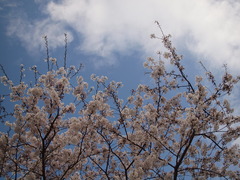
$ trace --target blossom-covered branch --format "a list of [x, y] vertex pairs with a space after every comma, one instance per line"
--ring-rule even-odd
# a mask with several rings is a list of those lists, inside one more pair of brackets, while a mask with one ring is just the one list
[[[2, 72], [1, 83], [9, 88], [9, 94], [1, 94], [0, 107], [0, 115], [4, 128], [0, 134], [0, 176], [9, 179], [150, 179], [177, 179], [187, 177], [202, 179], [221, 177], [227, 179], [238, 179], [240, 175], [240, 147], [232, 142], [240, 137], [239, 130], [240, 117], [234, 114], [230, 103], [227, 98], [240, 78], [234, 77], [226, 71], [219, 84], [211, 73], [207, 69], [205, 80], [210, 82], [214, 88], [206, 87], [203, 77], [197, 76], [194, 83], [188, 77], [182, 62], [183, 57], [179, 55], [173, 46], [169, 35], [165, 35], [158, 22], [163, 37], [159, 38], [155, 35], [150, 36], [162, 40], [166, 50], [161, 59], [148, 58], [144, 65], [153, 81], [147, 85], [141, 84], [136, 87], [125, 101], [118, 95], [123, 83], [108, 80], [107, 76], [90, 76], [96, 85], [91, 88], [80, 74], [82, 65], [77, 68], [73, 66], [68, 67], [66, 62], [67, 48], [67, 38], [65, 34], [65, 52], [63, 60], [63, 67], [58, 66], [57, 59], [49, 57], [47, 37], [44, 36], [47, 54], [47, 72], [41, 74], [35, 65], [30, 69], [34, 71], [34, 85], [21, 81], [25, 74], [22, 67], [20, 83], [16, 84], [12, 82], [2, 66], [0, 66]], [[7, 103], [11, 103], [14, 107], [13, 111], [7, 108]], [[164, 67], [168, 60], [173, 69]]]

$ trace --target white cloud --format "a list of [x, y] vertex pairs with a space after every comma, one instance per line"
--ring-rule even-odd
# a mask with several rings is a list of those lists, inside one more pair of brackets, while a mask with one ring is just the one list
[[69, 42], [73, 40], [71, 33], [66, 30], [64, 30], [64, 26], [57, 22], [54, 23], [48, 19], [31, 23], [28, 20], [20, 18], [16, 19], [12, 20], [9, 27], [8, 28], [7, 34], [11, 36], [12, 35], [14, 35], [21, 39], [23, 46], [27, 49], [30, 54], [35, 54], [39, 49], [44, 50], [45, 48], [44, 36], [47, 35], [48, 37], [49, 44], [49, 48], [53, 48], [53, 49], [64, 45], [64, 33], [68, 33]]
[[[47, 19], [35, 22], [31, 25], [27, 24], [19, 25], [22, 31], [12, 30], [10, 34], [17, 34], [25, 44], [34, 43], [34, 47], [40, 45], [36, 39], [42, 35], [44, 30], [54, 41], [53, 47], [57, 47], [61, 44], [59, 39], [69, 26], [77, 35], [75, 38], [79, 40], [79, 48], [85, 52], [102, 57], [106, 63], [111, 64], [111, 58], [114, 52], [121, 53], [130, 53], [137, 49], [145, 56], [150, 55], [159, 48], [160, 42], [149, 39], [149, 35], [154, 32], [160, 33], [153, 23], [157, 19], [166, 33], [171, 33], [178, 48], [186, 47], [199, 58], [204, 58], [208, 64], [214, 67], [227, 63], [231, 69], [237, 71], [240, 66], [239, 58], [240, 56], [240, 18], [238, 14], [240, 9], [240, 5], [237, 1], [217, 0], [204, 0], [200, 1], [188, 0], [173, 0], [169, 1], [159, 0], [149, 0], [145, 1], [133, 0], [72, 0], [63, 0], [56, 2], [52, 1], [48, 3], [44, 9], [44, 13], [48, 15]], [[24, 34], [25, 30], [29, 32], [30, 28], [30, 33]]]
[[154, 26], [153, 23], [156, 18], [152, 17], [152, 12], [150, 16], [147, 15], [154, 4], [149, 3], [150, 7], [146, 7], [146, 3], [142, 1], [108, 1], [104, 0], [94, 1], [81, 1], [73, 0], [71, 1], [65, 1], [61, 4], [49, 3], [47, 10], [52, 19], [54, 20], [63, 22], [75, 29], [83, 39], [80, 49], [88, 53], [92, 53], [108, 59], [107, 57], [112, 57], [112, 52], [127, 53], [137, 48], [145, 50], [151, 49], [149, 42], [150, 41], [149, 36]]

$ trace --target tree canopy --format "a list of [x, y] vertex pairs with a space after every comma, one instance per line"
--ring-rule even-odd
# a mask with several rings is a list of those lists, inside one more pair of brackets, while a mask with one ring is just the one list
[[[16, 84], [10, 79], [2, 66], [1, 83], [9, 88], [9, 94], [1, 93], [0, 108], [0, 117], [3, 122], [0, 135], [0, 176], [9, 179], [70, 179], [74, 180], [81, 179], [182, 179], [186, 178], [203, 179], [218, 177], [225, 179], [240, 179], [240, 150], [239, 145], [233, 143], [240, 135], [240, 117], [234, 114], [227, 95], [229, 95], [240, 78], [234, 77], [227, 71], [223, 74], [221, 81], [217, 81], [212, 73], [206, 69], [206, 76], [196, 76], [195, 82], [191, 82], [185, 72], [185, 68], [182, 64], [182, 56], [178, 55], [170, 39], [170, 35], [159, 38], [154, 33], [151, 37], [161, 40], [165, 48], [165, 53], [158, 53], [159, 59], [148, 58], [144, 65], [152, 80], [150, 84], [141, 84], [129, 94], [128, 99], [121, 99], [118, 94], [122, 86], [122, 82], [109, 81], [107, 77], [92, 75], [91, 79], [95, 82], [95, 87], [89, 87], [89, 83], [79, 74], [81, 66], [77, 67], [73, 66], [67, 67], [65, 55], [63, 67], [59, 67], [56, 58], [49, 58], [48, 51], [46, 61], [48, 68], [46, 73], [41, 74], [35, 65], [31, 69], [34, 73], [34, 83], [26, 83], [22, 81]], [[14, 110], [8, 107], [6, 103], [14, 104]], [[170, 62], [171, 66], [166, 68], [166, 62]], [[45, 39], [47, 48], [47, 36]], [[205, 81], [209, 82], [207, 87]]]

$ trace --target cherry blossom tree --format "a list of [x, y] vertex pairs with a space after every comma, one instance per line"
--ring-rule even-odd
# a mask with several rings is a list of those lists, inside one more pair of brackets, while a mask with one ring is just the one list
[[[182, 64], [182, 56], [178, 55], [170, 40], [170, 35], [166, 36], [162, 33], [161, 39], [154, 34], [150, 37], [161, 40], [166, 49], [165, 53], [158, 53], [159, 59], [148, 58], [144, 65], [153, 82], [148, 85], [141, 84], [124, 100], [118, 96], [123, 83], [108, 80], [106, 76], [97, 76], [93, 74], [91, 78], [95, 84], [94, 88], [89, 85], [80, 74], [82, 65], [77, 68], [74, 66], [66, 67], [66, 48], [63, 68], [59, 67], [56, 59], [49, 57], [48, 48], [46, 62], [49, 70], [41, 75], [36, 66], [31, 68], [34, 74], [34, 83], [26, 83], [21, 80], [19, 84], [14, 84], [10, 79], [2, 66], [1, 83], [9, 88], [9, 94], [1, 94], [0, 109], [0, 117], [3, 123], [0, 138], [0, 176], [9, 179], [114, 179], [182, 179], [186, 178], [199, 179], [205, 179], [217, 177], [224, 179], [240, 179], [240, 149], [238, 145], [233, 143], [240, 135], [240, 117], [234, 114], [227, 98], [240, 78], [234, 77], [226, 71], [219, 82], [215, 78], [211, 72], [206, 69], [206, 78], [197, 75], [194, 83], [189, 79]], [[14, 105], [14, 110], [8, 109], [6, 103]], [[21, 75], [24, 75], [24, 67], [21, 65]], [[209, 81], [212, 85], [206, 86], [204, 81]], [[171, 63], [170, 67], [165, 66], [166, 61]], [[45, 37], [46, 47], [48, 47], [47, 36]], [[65, 39], [67, 46], [67, 35]]]

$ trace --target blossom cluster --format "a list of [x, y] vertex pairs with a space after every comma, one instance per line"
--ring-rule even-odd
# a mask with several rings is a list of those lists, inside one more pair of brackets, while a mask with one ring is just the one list
[[[226, 72], [218, 85], [216, 83], [212, 74], [207, 72], [207, 79], [215, 86], [211, 91], [205, 86], [203, 77], [197, 76], [193, 83], [188, 79], [181, 61], [182, 57], [178, 55], [170, 40], [170, 36], [163, 35], [163, 43], [167, 50], [162, 59], [157, 61], [149, 57], [143, 66], [148, 69], [152, 81], [151, 85], [140, 84], [125, 101], [119, 97], [118, 92], [122, 86], [122, 82], [109, 81], [106, 76], [97, 76], [93, 74], [91, 78], [95, 84], [94, 92], [82, 76], [74, 77], [78, 71], [75, 67], [57, 67], [39, 76], [34, 86], [22, 82], [16, 85], [11, 82], [5, 74], [0, 78], [3, 85], [9, 86], [9, 99], [3, 99], [0, 104], [1, 108], [5, 108], [3, 103], [8, 100], [14, 104], [13, 113], [5, 116], [0, 116], [7, 130], [0, 133], [0, 176], [9, 179], [121, 179], [176, 179], [189, 176], [194, 179], [204, 179], [218, 177], [223, 177], [227, 179], [238, 179], [240, 175], [240, 147], [231, 143], [240, 137], [239, 130], [240, 117], [234, 114], [230, 102], [222, 97], [223, 94], [229, 94], [239, 79]], [[174, 71], [165, 67], [165, 61], [172, 63]], [[49, 58], [52, 63], [57, 64], [56, 58]], [[14, 117], [13, 122], [9, 116]], [[156, 38], [155, 34], [150, 37]], [[36, 66], [33, 70], [37, 72]]]

